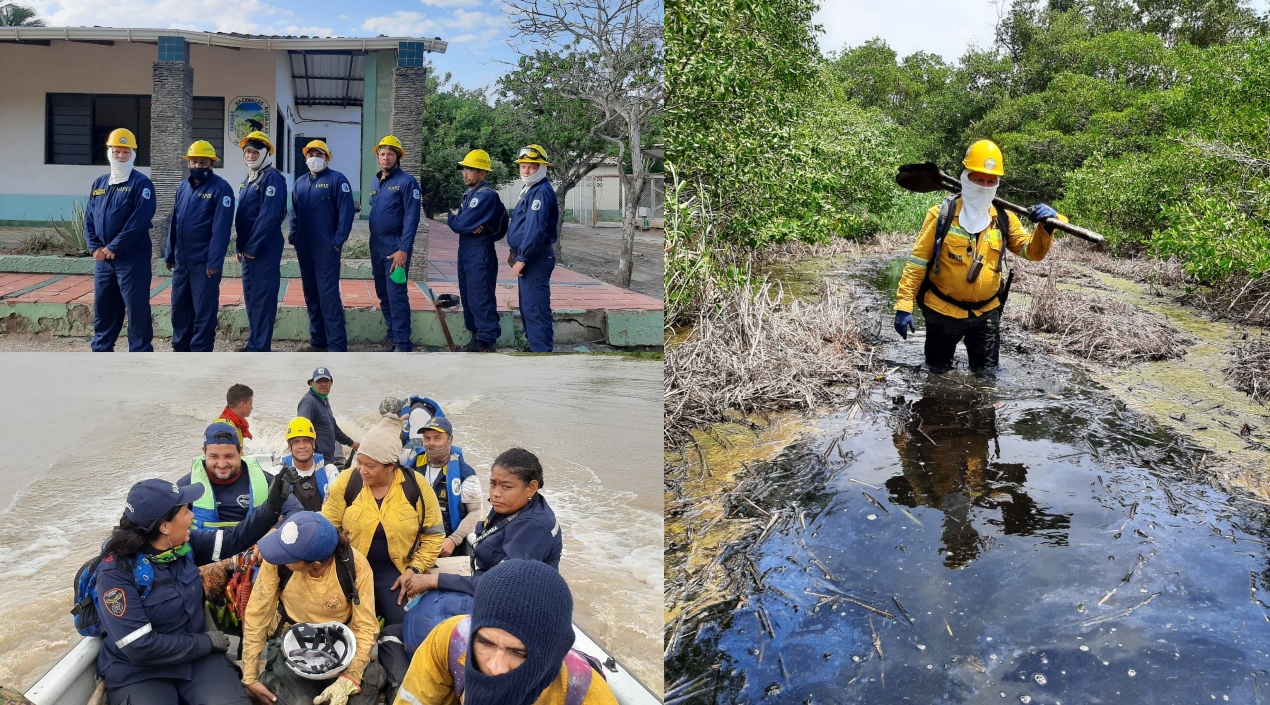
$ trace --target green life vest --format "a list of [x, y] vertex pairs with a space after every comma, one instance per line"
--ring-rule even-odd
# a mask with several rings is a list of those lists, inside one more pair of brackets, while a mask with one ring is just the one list
[[[193, 528], [219, 528], [236, 526], [238, 522], [222, 522], [219, 518], [213, 486], [207, 473], [202, 456], [193, 460], [190, 472], [190, 485], [201, 484], [205, 487], [204, 494], [191, 506], [195, 516]], [[268, 477], [254, 458], [244, 458], [250, 483], [250, 495], [251, 501], [248, 514], [266, 501], [268, 495], [269, 485]]]

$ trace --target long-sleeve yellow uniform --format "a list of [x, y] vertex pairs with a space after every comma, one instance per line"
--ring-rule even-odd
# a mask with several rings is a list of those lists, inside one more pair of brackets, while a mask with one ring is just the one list
[[258, 660], [268, 638], [279, 598], [292, 621], [309, 623], [340, 622], [349, 626], [357, 640], [356, 653], [345, 674], [360, 684], [363, 672], [369, 662], [371, 649], [378, 635], [379, 627], [375, 612], [375, 599], [372, 569], [364, 556], [353, 550], [355, 582], [360, 604], [354, 605], [349, 603], [339, 582], [336, 565], [332, 564], [319, 579], [304, 573], [293, 573], [280, 596], [278, 590], [279, 579], [277, 565], [262, 562], [251, 593], [244, 620], [243, 633], [243, 683], [249, 685], [259, 680]]
[[[377, 527], [382, 524], [387, 538], [389, 557], [400, 572], [411, 566], [421, 573], [434, 565], [444, 541], [445, 535], [438, 500], [423, 476], [415, 472], [415, 478], [421, 490], [419, 501], [412, 505], [404, 493], [404, 472], [414, 472], [398, 468], [391, 487], [381, 503], [377, 503], [370, 487], [364, 485], [350, 506], [345, 504], [345, 491], [355, 470], [347, 470], [341, 473], [332, 484], [322, 509], [322, 514], [336, 526], [350, 532], [352, 546], [364, 556], [369, 550]], [[410, 552], [417, 535], [419, 544], [412, 557]]]
[[[955, 214], [941, 249], [940, 272], [931, 271], [931, 285], [949, 297], [969, 304], [992, 299], [974, 312], [977, 317], [1000, 306], [1000, 302], [992, 297], [998, 292], [1005, 265], [1002, 249], [1002, 234], [999, 229], [996, 208], [990, 206], [990, 225], [977, 237], [961, 228], [958, 219], [963, 203], [959, 198], [955, 205]], [[899, 284], [895, 310], [911, 312], [933, 254], [939, 206], [933, 206], [928, 212]], [[1053, 240], [1051, 233], [1040, 224], [1031, 233], [1025, 229], [1016, 214], [1008, 213], [1009, 233], [1005, 245], [1009, 251], [1028, 260], [1040, 261], [1047, 255]], [[956, 318], [967, 318], [969, 313], [966, 309], [944, 300], [929, 290], [924, 297], [924, 305], [941, 314]], [[983, 267], [975, 282], [969, 282], [965, 279], [977, 254], [983, 257]]]
[[[433, 629], [420, 647], [415, 652], [404, 680], [398, 692], [394, 705], [458, 705], [460, 701], [455, 694], [453, 679], [449, 671], [448, 660], [450, 637], [455, 627], [465, 616], [461, 615], [445, 620]], [[598, 673], [591, 678], [589, 686], [582, 705], [617, 705], [617, 701], [604, 678]], [[561, 664], [559, 677], [535, 700], [535, 705], [565, 705], [568, 676], [567, 666]], [[460, 664], [465, 664], [467, 656], [460, 656]]]

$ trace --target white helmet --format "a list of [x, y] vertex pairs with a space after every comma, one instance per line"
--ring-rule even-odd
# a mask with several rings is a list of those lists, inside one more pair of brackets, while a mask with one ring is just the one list
[[298, 623], [289, 628], [283, 637], [282, 648], [287, 666], [298, 676], [312, 680], [325, 680], [335, 677], [350, 665], [357, 648], [355, 635], [347, 625], [335, 621], [318, 624]]

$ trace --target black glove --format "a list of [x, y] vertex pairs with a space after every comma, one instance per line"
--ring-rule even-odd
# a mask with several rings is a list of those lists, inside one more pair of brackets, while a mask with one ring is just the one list
[[294, 475], [288, 477], [286, 473], [280, 473], [274, 479], [269, 489], [269, 493], [265, 504], [266, 508], [275, 515], [280, 514], [284, 503], [294, 489]]
[[230, 647], [230, 640], [228, 636], [222, 632], [218, 631], [207, 632], [211, 642], [211, 648], [213, 653], [224, 653], [228, 651]]

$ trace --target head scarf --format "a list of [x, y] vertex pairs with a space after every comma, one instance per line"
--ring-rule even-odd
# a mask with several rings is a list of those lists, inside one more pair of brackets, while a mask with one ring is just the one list
[[128, 180], [134, 167], [136, 155], [136, 149], [129, 149], [130, 156], [127, 161], [121, 162], [116, 161], [113, 155], [113, 147], [107, 147], [107, 159], [110, 169], [109, 185], [115, 185], [120, 184]]
[[961, 228], [972, 234], [982, 232], [988, 225], [990, 220], [989, 208], [999, 186], [983, 187], [970, 180], [968, 170], [963, 170], [960, 179], [962, 189], [961, 191], [962, 209], [958, 216], [958, 222]]

